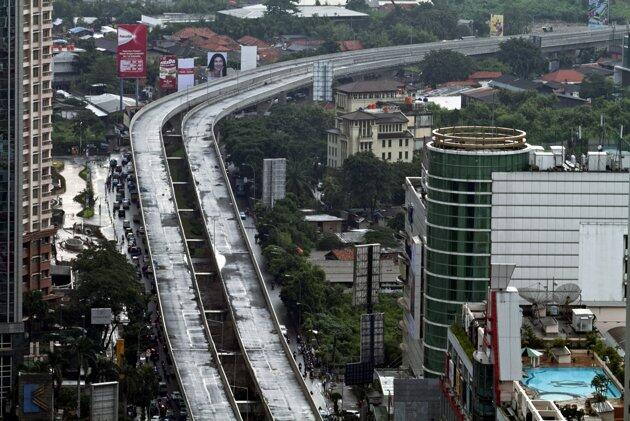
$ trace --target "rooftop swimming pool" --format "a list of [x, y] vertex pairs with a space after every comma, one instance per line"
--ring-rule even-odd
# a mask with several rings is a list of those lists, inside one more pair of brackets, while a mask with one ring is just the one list
[[[521, 381], [528, 387], [538, 392], [541, 399], [556, 401], [571, 400], [571, 399], [587, 397], [595, 393], [595, 389], [591, 387], [591, 381], [598, 374], [605, 374], [602, 368], [594, 367], [538, 367], [524, 369], [526, 374]], [[622, 394], [612, 381], [608, 387], [606, 394], [608, 398], [619, 398]]]

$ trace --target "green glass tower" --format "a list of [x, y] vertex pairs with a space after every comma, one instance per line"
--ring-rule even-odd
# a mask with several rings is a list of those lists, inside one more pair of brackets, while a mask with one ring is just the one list
[[427, 193], [427, 238], [423, 312], [423, 346], [425, 375], [434, 376], [443, 373], [444, 369], [447, 327], [455, 321], [463, 303], [482, 301], [486, 299], [490, 275], [491, 238], [492, 172], [522, 171], [529, 169], [529, 148], [523, 131], [507, 128], [467, 126], [463, 127], [450, 127], [433, 130], [433, 140], [426, 145], [427, 160], [426, 175]]

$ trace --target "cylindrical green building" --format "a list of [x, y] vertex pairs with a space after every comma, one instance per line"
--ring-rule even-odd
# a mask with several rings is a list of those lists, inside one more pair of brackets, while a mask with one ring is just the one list
[[430, 376], [438, 375], [444, 372], [447, 327], [455, 321], [463, 303], [486, 300], [490, 277], [492, 172], [524, 171], [529, 168], [529, 146], [526, 142], [525, 132], [509, 128], [465, 126], [437, 129], [433, 131], [433, 140], [426, 145], [427, 161], [426, 175], [427, 193], [427, 213], [426, 264], [423, 292], [423, 342], [425, 375]]

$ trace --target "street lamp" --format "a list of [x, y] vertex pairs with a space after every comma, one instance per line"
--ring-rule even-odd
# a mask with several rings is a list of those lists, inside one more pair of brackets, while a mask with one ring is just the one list
[[253, 195], [254, 201], [256, 198], [256, 188], [255, 175], [255, 171], [252, 165], [246, 163], [242, 163], [241, 166], [245, 167], [245, 166], [249, 167], [252, 171], [253, 185]]

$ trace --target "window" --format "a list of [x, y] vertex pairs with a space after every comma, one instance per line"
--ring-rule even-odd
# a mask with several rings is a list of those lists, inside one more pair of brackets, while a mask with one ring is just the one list
[[385, 148], [386, 142], [385, 140], [382, 140], [382, 148]]
[[390, 138], [388, 141], [388, 147], [392, 148], [390, 147], [392, 146], [391, 143], [392, 142]]
[[402, 158], [402, 151], [399, 151], [399, 154], [398, 159], [401, 160]]
[[[32, 210], [32, 215], [38, 215], [39, 213], [39, 205], [33, 205]], [[34, 228], [35, 230], [35, 227]]]
[[385, 160], [386, 158], [386, 154], [384, 151], [382, 154], [382, 160]]
[[405, 139], [405, 147], [408, 147], [409, 145], [409, 139]]
[[388, 158], [386, 159], [391, 160], [391, 152], [388, 152]]
[[402, 147], [402, 139], [399, 139], [399, 147]]
[[408, 151], [405, 151], [404, 153], [405, 159], [408, 159]]

